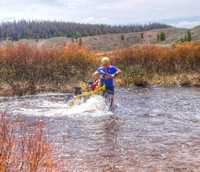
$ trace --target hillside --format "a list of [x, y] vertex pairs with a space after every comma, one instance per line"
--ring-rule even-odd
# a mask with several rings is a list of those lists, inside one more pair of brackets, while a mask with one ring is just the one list
[[[131, 46], [139, 44], [157, 44], [157, 39], [157, 35], [162, 32], [164, 32], [166, 36], [166, 40], [162, 42], [158, 43], [160, 45], [171, 45], [180, 42], [181, 38], [182, 38], [186, 35], [187, 31], [187, 29], [177, 28], [167, 28], [165, 29], [158, 29], [142, 32], [127, 33], [113, 34], [100, 35], [96, 36], [83, 37], [81, 38], [82, 44], [86, 45], [91, 48], [92, 51], [108, 51], [126, 46]], [[72, 42], [72, 38], [60, 37], [56, 37], [54, 38], [46, 39], [35, 41], [37, 40], [20, 40], [26, 42], [34, 46], [40, 47], [43, 48], [54, 46], [58, 47], [64, 45], [68, 45]], [[192, 40], [199, 41], [200, 41], [200, 26], [198, 26], [192, 29], [191, 30], [192, 36]], [[1, 42], [0, 41], [0, 45], [3, 45], [7, 42], [5, 41]], [[79, 42], [80, 40], [81, 39], [76, 39], [78, 40], [73, 40]]]

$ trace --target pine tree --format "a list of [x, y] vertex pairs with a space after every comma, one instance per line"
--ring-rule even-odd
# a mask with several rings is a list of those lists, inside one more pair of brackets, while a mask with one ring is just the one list
[[190, 41], [192, 40], [191, 33], [191, 31], [189, 29], [187, 32], [187, 40]]
[[[166, 28], [170, 28], [171, 26], [164, 24], [155, 23], [151, 24], [141, 25], [134, 25], [115, 26], [100, 24], [84, 24], [68, 22], [48, 21], [40, 21], [32, 20], [34, 21], [19, 20], [21, 21], [8, 22], [4, 22], [0, 23], [0, 40], [5, 40], [9, 38], [12, 40], [27, 39], [38, 39], [38, 36], [35, 36], [38, 34], [40, 39], [45, 38], [43, 39], [54, 37], [65, 36], [70, 38], [74, 37], [75, 38], [79, 38], [85, 36], [90, 36], [103, 34], [124, 33], [137, 32], [141, 32], [154, 29]], [[140, 37], [143, 38], [143, 32]]]
[[181, 38], [181, 42], [184, 43], [182, 42], [187, 42], [192, 40], [191, 31], [189, 30], [187, 30], [187, 34], [183, 37], [185, 38]]
[[164, 41], [166, 38], [166, 36], [164, 32], [161, 32], [160, 37], [160, 41]]
[[141, 37], [143, 40], [144, 37], [143, 33], [141, 33]]
[[188, 38], [186, 34], [184, 37], [184, 42], [187, 42], [188, 40]]
[[160, 34], [158, 34], [157, 37], [157, 42], [160, 42]]

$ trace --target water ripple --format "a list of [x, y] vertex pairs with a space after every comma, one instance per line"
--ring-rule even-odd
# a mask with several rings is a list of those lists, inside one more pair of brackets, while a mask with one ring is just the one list
[[96, 97], [89, 99], [87, 103], [68, 109], [65, 103], [66, 94], [62, 93], [46, 93], [30, 96], [20, 97], [0, 97], [0, 108], [9, 112], [15, 115], [22, 115], [26, 121], [33, 122], [39, 120], [44, 116], [46, 124], [46, 130], [50, 133], [49, 137], [57, 140], [57, 144], [62, 144], [62, 136], [66, 136], [67, 140], [67, 149], [62, 156], [70, 163], [68, 171], [165, 171], [200, 171], [200, 98], [200, 88], [170, 87], [161, 86], [159, 87], [140, 88], [134, 87], [129, 87], [117, 88], [115, 98], [119, 107], [112, 112], [106, 111], [104, 100], [100, 97]]

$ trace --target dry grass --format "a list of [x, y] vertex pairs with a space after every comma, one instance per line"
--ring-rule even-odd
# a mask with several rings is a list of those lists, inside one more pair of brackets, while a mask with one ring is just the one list
[[[94, 36], [84, 37], [81, 38], [84, 46], [85, 45], [88, 47], [93, 51], [97, 52], [108, 51], [112, 51], [119, 48], [141, 44], [153, 44], [157, 43], [157, 35], [163, 31], [166, 35], [167, 40], [160, 43], [158, 43], [163, 45], [167, 44], [171, 45], [180, 42], [181, 38], [187, 33], [187, 29], [179, 28], [166, 28], [164, 29], [156, 29], [143, 32], [138, 32], [128, 33], [114, 34], [98, 35]], [[49, 48], [53, 46], [56, 47], [61, 47], [64, 45], [70, 45], [72, 42], [71, 38], [61, 37], [57, 37], [53, 38], [47, 39], [42, 39], [38, 41], [34, 40], [21, 40], [18, 42], [24, 42], [29, 44], [32, 46], [40, 48]], [[195, 28], [191, 30], [192, 34], [193, 40], [199, 41], [199, 29]], [[6, 45], [6, 41], [2, 41], [4, 42], [0, 42], [0, 46], [2, 45]], [[143, 33], [143, 37], [142, 39], [141, 35]], [[124, 39], [120, 38], [123, 36]]]
[[167, 85], [185, 86], [200, 86], [200, 74], [198, 73], [184, 73], [186, 74], [182, 73], [184, 74], [165, 75], [161, 75], [155, 74], [149, 82], [150, 85], [166, 85], [167, 82]]

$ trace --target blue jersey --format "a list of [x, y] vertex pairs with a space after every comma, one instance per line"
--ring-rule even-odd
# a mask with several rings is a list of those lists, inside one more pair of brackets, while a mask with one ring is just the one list
[[[105, 68], [101, 67], [98, 68], [97, 71], [98, 72], [101, 70], [106, 73], [110, 74], [110, 75], [114, 74], [117, 70], [117, 67], [109, 65], [107, 71]], [[109, 78], [108, 80], [105, 80], [105, 83], [106, 87], [113, 87], [114, 85], [114, 83], [113, 78]], [[103, 74], [100, 74], [100, 77], [102, 85], [104, 84], [104, 81]]]

